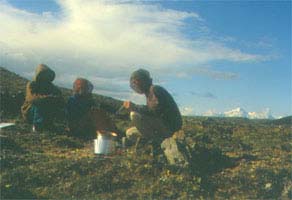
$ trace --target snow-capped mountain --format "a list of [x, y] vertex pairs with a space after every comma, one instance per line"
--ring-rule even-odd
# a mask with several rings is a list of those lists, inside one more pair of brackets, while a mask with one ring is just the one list
[[229, 111], [223, 112], [225, 113], [220, 113], [213, 110], [210, 110], [204, 113], [203, 112], [203, 116], [223, 117], [240, 117], [252, 119], [274, 119], [274, 118], [271, 113], [271, 110], [268, 108], [261, 112], [248, 112], [242, 108], [238, 107], [238, 108], [233, 109]]
[[250, 119], [274, 119], [274, 117], [273, 117], [269, 108], [266, 109], [262, 112], [257, 112], [259, 113], [255, 112], [249, 112], [248, 115]]
[[207, 116], [218, 117], [223, 117], [225, 116], [221, 113], [219, 113], [214, 110], [208, 110], [207, 112], [203, 113], [203, 116]]
[[249, 117], [248, 112], [247, 112], [243, 109], [239, 107], [237, 108], [236, 108], [232, 110], [225, 112], [224, 111], [224, 116], [227, 117], [242, 117], [247, 118]]

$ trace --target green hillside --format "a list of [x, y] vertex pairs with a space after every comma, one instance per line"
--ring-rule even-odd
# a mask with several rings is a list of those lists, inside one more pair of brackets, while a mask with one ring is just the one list
[[[8, 117], [2, 115], [11, 112], [1, 107], [2, 121], [14, 121], [16, 126], [1, 130], [1, 199], [288, 199], [292, 199], [291, 162], [291, 123], [273, 120], [251, 120], [240, 118], [183, 117], [183, 129], [186, 136], [186, 144], [189, 148], [191, 156], [189, 168], [179, 168], [168, 165], [162, 156], [160, 162], [154, 162], [147, 145], [135, 153], [132, 148], [118, 151], [115, 155], [108, 157], [99, 157], [93, 154], [93, 142], [74, 138], [65, 134], [63, 122], [58, 123], [55, 132], [31, 133], [31, 126], [23, 123], [15, 111]], [[1, 67], [1, 90], [8, 90], [12, 95], [24, 89], [24, 84], [28, 81]], [[96, 101], [114, 117], [113, 113], [120, 107], [121, 102], [112, 98], [96, 95]], [[127, 119], [114, 118], [118, 128], [123, 131], [130, 125]], [[70, 94], [70, 90], [62, 89], [65, 96]]]
[[[12, 113], [12, 116], [18, 115], [18, 112], [20, 108], [19, 105], [21, 105], [24, 100], [25, 91], [26, 85], [29, 80], [26, 79], [13, 72], [11, 72], [8, 70], [0, 66], [0, 80], [1, 102], [1, 109], [2, 111], [6, 109], [8, 109], [6, 113], [6, 115], [1, 114], [1, 118], [2, 120], [10, 116]], [[106, 110], [110, 113], [114, 113], [119, 109], [122, 104], [122, 101], [118, 100], [112, 98], [97, 94], [92, 95], [96, 101], [100, 106], [102, 108]], [[69, 97], [72, 93], [72, 90], [70, 89], [60, 87], [65, 99]], [[4, 93], [8, 93], [9, 98], [7, 99], [2, 95], [6, 96], [8, 96]], [[16, 99], [18, 95], [20, 99]], [[12, 108], [7, 108], [7, 107], [11, 107]], [[17, 109], [12, 109], [15, 108]]]
[[290, 125], [288, 124], [292, 125], [292, 116], [287, 116], [289, 117], [284, 117], [273, 121], [272, 123], [278, 125]]

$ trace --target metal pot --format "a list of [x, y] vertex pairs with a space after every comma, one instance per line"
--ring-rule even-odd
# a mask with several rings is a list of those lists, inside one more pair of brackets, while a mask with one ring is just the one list
[[94, 153], [97, 154], [102, 154], [106, 155], [111, 154], [115, 151], [116, 144], [116, 140], [117, 134], [113, 132], [103, 132], [97, 131], [97, 139], [94, 140]]

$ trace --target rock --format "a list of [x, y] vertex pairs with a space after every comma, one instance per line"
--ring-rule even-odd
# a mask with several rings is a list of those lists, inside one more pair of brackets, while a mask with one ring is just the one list
[[184, 141], [185, 139], [185, 134], [183, 130], [179, 130], [179, 131], [173, 133], [172, 139], [173, 138], [179, 141]]
[[126, 130], [126, 140], [125, 142], [126, 146], [130, 146], [136, 144], [139, 139], [141, 136], [141, 134], [139, 130], [135, 127], [132, 127]]
[[173, 136], [164, 140], [161, 145], [162, 150], [163, 150], [169, 164], [172, 165], [179, 167], [187, 167], [189, 164], [188, 159], [189, 161], [189, 154], [187, 148], [187, 146], [184, 139], [184, 133], [183, 131], [179, 131], [175, 133], [174, 132]]
[[286, 200], [286, 199], [288, 200], [292, 199], [292, 181], [285, 181], [283, 185], [284, 185], [284, 187], [282, 191], [281, 198], [281, 199]]

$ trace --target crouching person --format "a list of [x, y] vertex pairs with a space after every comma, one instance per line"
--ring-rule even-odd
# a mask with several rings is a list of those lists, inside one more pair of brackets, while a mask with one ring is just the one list
[[68, 100], [65, 111], [70, 135], [86, 139], [93, 138], [95, 135], [95, 128], [93, 120], [91, 116], [91, 111], [94, 106], [94, 101], [92, 97], [92, 93], [93, 87], [92, 83], [86, 79], [82, 78], [77, 78], [73, 84], [73, 94]]
[[[133, 72], [130, 78], [130, 85], [132, 89], [136, 92], [140, 94], [144, 94], [146, 98], [147, 105], [136, 105], [129, 101], [125, 101], [123, 104], [124, 107], [130, 111], [130, 117], [133, 124], [138, 130], [141, 134], [141, 142], [150, 142], [153, 146], [153, 152], [154, 156], [161, 152], [160, 146], [163, 140], [167, 138], [172, 136], [173, 133], [181, 129], [182, 124], [182, 120], [180, 112], [173, 98], [167, 91], [167, 90], [160, 86], [152, 84], [152, 79], [150, 76], [149, 72], [143, 69], [136, 70], [138, 71]], [[130, 135], [133, 129], [133, 127], [127, 131]]]
[[60, 91], [52, 82], [55, 78], [55, 72], [46, 65], [40, 64], [36, 69], [35, 76], [33, 80], [27, 84], [25, 101], [21, 108], [22, 113], [23, 117], [27, 122], [32, 123], [33, 127], [33, 131], [40, 131], [46, 129], [51, 129], [53, 125], [53, 122], [55, 118], [62, 114], [63, 107], [64, 105], [64, 101]]

